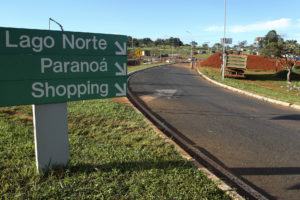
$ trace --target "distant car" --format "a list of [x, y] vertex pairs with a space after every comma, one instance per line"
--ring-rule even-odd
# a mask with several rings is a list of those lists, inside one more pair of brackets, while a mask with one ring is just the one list
[[206, 54], [206, 51], [202, 51], [202, 54]]
[[169, 63], [175, 63], [175, 60], [173, 59], [167, 59], [166, 62]]
[[191, 58], [188, 58], [187, 62], [188, 60], [188, 62], [195, 61], [195, 57], [189, 57]]
[[170, 55], [166, 54], [161, 54], [161, 57], [168, 57]]
[[214, 50], [212, 50], [211, 53], [216, 53], [216, 51]]

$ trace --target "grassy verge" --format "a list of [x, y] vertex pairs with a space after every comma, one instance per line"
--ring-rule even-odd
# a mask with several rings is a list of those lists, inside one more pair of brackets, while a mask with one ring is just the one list
[[152, 66], [157, 66], [162, 65], [167, 63], [158, 63], [156, 64], [149, 64], [134, 66], [128, 67], [128, 73], [139, 70], [145, 68], [154, 67]]
[[206, 53], [208, 54], [198, 54], [193, 57], [195, 57], [199, 59], [200, 60], [204, 60], [211, 56], [213, 54], [210, 53]]
[[208, 67], [199, 67], [200, 71], [205, 75], [219, 82], [238, 88], [251, 92], [267, 97], [295, 104], [300, 104], [300, 91], [295, 88], [300, 87], [300, 71], [298, 67], [293, 73], [292, 80], [292, 85], [286, 83], [286, 70], [278, 73], [273, 72], [251, 71], [246, 71], [244, 79], [224, 78], [226, 79], [222, 80], [221, 74], [219, 69]]
[[68, 102], [69, 139], [71, 159], [69, 168], [62, 170], [55, 170], [40, 174], [36, 173], [33, 137], [33, 131], [31, 106], [21, 106], [0, 108], [0, 198], [6, 199], [139, 199], [231, 199], [224, 192], [218, 189], [216, 185], [192, 164], [181, 157], [174, 147], [160, 138], [144, 120], [142, 115], [136, 113], [132, 108], [110, 100], [92, 100], [84, 101]]

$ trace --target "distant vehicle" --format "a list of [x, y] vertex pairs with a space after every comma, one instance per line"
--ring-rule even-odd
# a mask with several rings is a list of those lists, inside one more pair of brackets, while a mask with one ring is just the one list
[[168, 57], [170, 55], [166, 54], [161, 54], [161, 57]]
[[188, 60], [188, 62], [195, 61], [195, 57], [189, 57], [191, 58], [188, 58], [187, 62]]
[[216, 51], [214, 50], [212, 50], [211, 53], [216, 53]]
[[233, 54], [233, 49], [228, 49], [230, 50], [226, 50], [226, 54]]
[[199, 53], [197, 52], [192, 52], [192, 55], [197, 55]]
[[166, 62], [169, 63], [175, 63], [175, 60], [173, 59], [167, 59]]
[[202, 51], [202, 54], [206, 54], [206, 51]]

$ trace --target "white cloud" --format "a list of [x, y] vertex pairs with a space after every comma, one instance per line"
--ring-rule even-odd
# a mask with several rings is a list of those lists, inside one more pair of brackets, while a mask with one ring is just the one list
[[[258, 31], [262, 31], [266, 30], [266, 31], [274, 29], [275, 30], [285, 30], [291, 27], [291, 19], [289, 18], [280, 18], [282, 19], [268, 21], [251, 24], [245, 25], [241, 25], [229, 26], [227, 29], [228, 32], [237, 33], [245, 32]], [[211, 26], [207, 28], [206, 27], [205, 31], [221, 31], [223, 30], [223, 26]], [[300, 19], [297, 20], [300, 21]]]
[[222, 31], [224, 29], [223, 26], [211, 26], [207, 28], [206, 27], [205, 31]]

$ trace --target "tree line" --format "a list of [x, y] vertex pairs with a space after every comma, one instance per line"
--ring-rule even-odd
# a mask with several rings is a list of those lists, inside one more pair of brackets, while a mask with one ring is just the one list
[[168, 46], [166, 45], [177, 47], [188, 45], [189, 47], [192, 43], [193, 46], [197, 46], [197, 42], [193, 41], [192, 40], [191, 44], [185, 44], [180, 40], [181, 39], [176, 37], [172, 37], [165, 39], [163, 39], [159, 38], [153, 41], [151, 38], [145, 38], [139, 39], [128, 36], [127, 39], [127, 43], [129, 47], [144, 47], [163, 46]]

